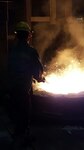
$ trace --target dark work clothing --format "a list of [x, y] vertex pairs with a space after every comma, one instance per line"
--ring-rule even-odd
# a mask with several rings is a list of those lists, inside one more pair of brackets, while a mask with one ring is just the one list
[[27, 43], [24, 41], [16, 43], [9, 51], [8, 64], [8, 90], [10, 97], [8, 105], [8, 108], [9, 114], [12, 120], [16, 126], [15, 130], [16, 130], [15, 134], [20, 136], [22, 133], [23, 135], [28, 125], [29, 121], [31, 105], [31, 94], [32, 80], [33, 76], [37, 81], [39, 78], [39, 74], [43, 72], [43, 68], [41, 63], [39, 59], [39, 56], [37, 52], [34, 48], [30, 47], [28, 43]]
[[12, 123], [13, 123], [14, 127], [14, 134], [15, 138], [17, 136], [24, 135], [25, 131], [30, 125], [30, 119], [31, 113], [30, 115], [31, 111], [31, 99], [30, 94], [29, 96], [26, 92], [25, 94], [24, 91], [20, 91], [17, 89], [13, 91], [11, 91], [10, 96], [10, 98], [8, 108], [8, 113], [10, 114], [8, 114], [10, 118]]
[[43, 69], [41, 63], [40, 63], [38, 54], [36, 50], [28, 45], [28, 43], [24, 42], [18, 42], [12, 49], [9, 54], [8, 65], [8, 70], [9, 84], [13, 86], [13, 85], [16, 86], [20, 86], [20, 88], [23, 87], [21, 88], [25, 90], [27, 89], [28, 93], [31, 88], [32, 78], [33, 77], [38, 80], [40, 71], [43, 72]]

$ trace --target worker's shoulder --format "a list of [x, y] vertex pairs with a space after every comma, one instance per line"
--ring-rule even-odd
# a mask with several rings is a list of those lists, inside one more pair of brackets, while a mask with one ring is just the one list
[[31, 45], [27, 44], [28, 48], [29, 48], [33, 51], [37, 51], [36, 48], [35, 48]]
[[39, 55], [38, 54], [37, 49], [30, 45], [28, 45], [29, 50], [30, 48], [31, 53]]

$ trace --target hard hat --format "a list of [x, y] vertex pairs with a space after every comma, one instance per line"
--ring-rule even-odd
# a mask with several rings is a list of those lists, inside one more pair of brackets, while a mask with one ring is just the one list
[[17, 34], [17, 31], [24, 31], [31, 32], [31, 28], [30, 27], [26, 22], [22, 21], [20, 22], [16, 25], [15, 33], [16, 32]]

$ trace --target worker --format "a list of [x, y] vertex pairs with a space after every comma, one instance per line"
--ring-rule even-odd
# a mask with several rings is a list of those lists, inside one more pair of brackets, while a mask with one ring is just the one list
[[[43, 74], [43, 67], [36, 49], [30, 46], [30, 41], [32, 37], [32, 32], [29, 26], [26, 22], [22, 21], [16, 25], [15, 34], [15, 39], [16, 39], [14, 44], [10, 49], [9, 47], [8, 62], [8, 86], [9, 96], [10, 98], [8, 108], [10, 117], [12, 120], [15, 127], [14, 135], [15, 139], [19, 139], [25, 135], [27, 131], [27, 135], [29, 133], [29, 129], [30, 113], [32, 87], [32, 80], [33, 78], [39, 82], [43, 82], [44, 80], [42, 76]], [[20, 142], [21, 144], [21, 141]]]

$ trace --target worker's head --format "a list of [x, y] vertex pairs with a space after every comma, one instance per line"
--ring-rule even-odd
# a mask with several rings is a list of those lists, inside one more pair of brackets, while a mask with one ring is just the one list
[[15, 33], [18, 39], [23, 40], [27, 40], [28, 38], [28, 36], [32, 36], [32, 32], [30, 27], [26, 22], [23, 21], [19, 22], [16, 26]]

